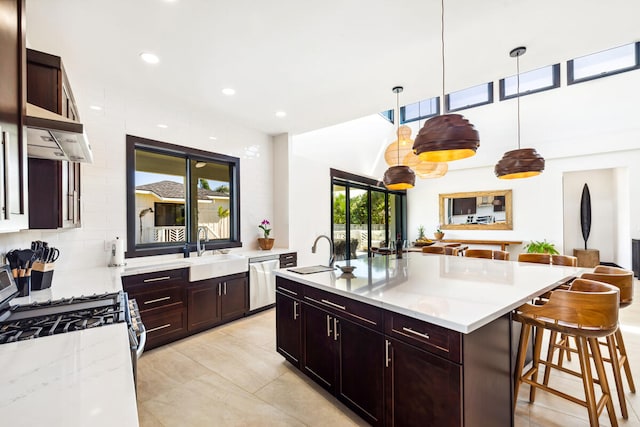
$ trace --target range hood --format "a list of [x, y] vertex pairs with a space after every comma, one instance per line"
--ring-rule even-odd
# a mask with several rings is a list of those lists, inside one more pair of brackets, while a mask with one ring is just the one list
[[37, 158], [59, 160], [65, 160], [74, 162], [93, 163], [92, 151], [82, 124], [33, 104], [27, 103], [25, 122], [27, 129], [27, 156]]

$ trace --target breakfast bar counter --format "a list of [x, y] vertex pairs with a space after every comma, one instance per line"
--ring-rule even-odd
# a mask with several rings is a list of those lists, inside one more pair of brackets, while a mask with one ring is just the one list
[[351, 275], [338, 270], [309, 274], [301, 274], [283, 269], [276, 271], [276, 327], [277, 351], [297, 368], [334, 395], [372, 425], [386, 426], [399, 425], [476, 426], [493, 425], [513, 425], [512, 394], [513, 372], [519, 325], [511, 321], [511, 310], [578, 275], [584, 270], [578, 268], [429, 254], [408, 253], [402, 258], [388, 256], [339, 262], [356, 267]]

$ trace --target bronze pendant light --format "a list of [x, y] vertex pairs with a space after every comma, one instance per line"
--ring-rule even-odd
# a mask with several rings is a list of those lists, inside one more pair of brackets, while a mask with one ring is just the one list
[[[396, 154], [397, 154], [397, 164], [388, 168], [385, 172], [383, 178], [383, 182], [386, 188], [390, 190], [406, 190], [414, 187], [415, 183], [415, 174], [412, 169], [407, 166], [402, 164], [400, 160], [400, 144], [397, 144]], [[400, 119], [399, 100], [399, 93], [403, 91], [403, 87], [398, 86], [393, 88], [393, 92], [396, 94], [397, 108], [397, 114], [395, 118], [397, 126], [397, 134], [400, 135], [399, 126]]]
[[[462, 159], [473, 156], [479, 146], [479, 135], [472, 124], [460, 114], [443, 114], [427, 120], [415, 139], [413, 147], [415, 154], [419, 156], [421, 160], [431, 162], [445, 162]], [[444, 0], [441, 0], [441, 43], [442, 65], [442, 84], [441, 111], [444, 112], [445, 87], [445, 65], [444, 42]]]
[[532, 148], [520, 148], [520, 80], [519, 57], [526, 52], [526, 47], [517, 47], [510, 52], [510, 56], [516, 58], [517, 62], [517, 113], [518, 117], [517, 126], [517, 131], [518, 149], [506, 152], [501, 160], [495, 165], [495, 173], [498, 178], [503, 179], [515, 179], [532, 177], [538, 175], [544, 170], [545, 164], [544, 158], [538, 154], [536, 150]]

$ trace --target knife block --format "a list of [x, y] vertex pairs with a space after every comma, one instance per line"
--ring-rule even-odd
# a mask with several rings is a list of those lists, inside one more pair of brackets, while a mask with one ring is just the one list
[[40, 290], [48, 288], [51, 286], [55, 263], [46, 263], [36, 262], [33, 266], [31, 274], [31, 290]]

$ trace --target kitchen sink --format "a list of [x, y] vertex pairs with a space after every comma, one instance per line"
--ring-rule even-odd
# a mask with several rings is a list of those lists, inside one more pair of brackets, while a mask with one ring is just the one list
[[244, 256], [235, 254], [219, 254], [215, 255], [204, 255], [200, 257], [193, 257], [183, 259], [190, 264], [189, 271], [189, 281], [192, 282], [217, 277], [246, 272], [248, 271], [248, 258]]

